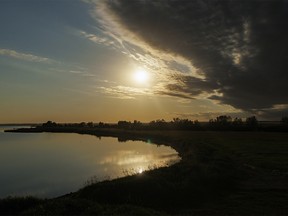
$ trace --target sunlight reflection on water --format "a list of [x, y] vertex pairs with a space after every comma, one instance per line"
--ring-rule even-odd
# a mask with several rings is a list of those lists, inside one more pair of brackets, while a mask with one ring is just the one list
[[177, 152], [173, 149], [169, 147], [150, 144], [140, 141], [136, 141], [118, 142], [117, 138], [107, 137], [99, 138], [89, 135], [50, 133], [6, 133], [0, 132], [0, 171], [1, 175], [0, 184], [1, 186], [0, 197], [5, 197], [11, 195], [35, 195], [41, 197], [54, 197], [80, 189], [92, 176], [100, 180], [105, 179], [115, 178], [136, 173], [141, 173], [146, 170], [152, 168], [170, 165], [180, 160]]

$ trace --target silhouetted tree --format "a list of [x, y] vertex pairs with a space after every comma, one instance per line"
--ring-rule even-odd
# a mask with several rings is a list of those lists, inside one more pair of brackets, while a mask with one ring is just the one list
[[169, 127], [167, 122], [163, 119], [157, 119], [159, 120], [154, 121], [156, 120], [150, 122], [149, 125], [150, 128], [153, 129], [168, 129]]
[[86, 125], [86, 123], [84, 122], [82, 122], [78, 125], [81, 127], [85, 127]]
[[203, 128], [198, 120], [194, 120], [194, 130], [202, 130]]
[[98, 125], [99, 128], [103, 128], [104, 127], [104, 123], [103, 122], [99, 122]]
[[48, 121], [47, 122], [42, 124], [43, 127], [56, 127], [57, 125], [57, 123], [56, 122]]
[[238, 127], [243, 126], [243, 122], [241, 118], [237, 118], [237, 117], [233, 120], [232, 124], [234, 124], [232, 125]]
[[117, 126], [119, 127], [117, 128], [127, 129], [131, 129], [132, 125], [133, 124], [129, 121], [130, 122], [126, 121], [118, 121]]
[[217, 117], [216, 118], [216, 122], [220, 125], [227, 125], [231, 123], [232, 121], [232, 120], [231, 116], [222, 115]]
[[256, 117], [254, 116], [253, 116], [246, 118], [246, 121], [245, 122], [247, 127], [254, 129], [257, 129], [258, 125], [258, 121]]
[[179, 129], [184, 130], [193, 129], [195, 127], [194, 122], [188, 119], [173, 118], [173, 122], [172, 120], [171, 124], [174, 129]]
[[89, 127], [93, 127], [94, 125], [94, 123], [92, 122], [88, 122], [87, 125]]
[[141, 129], [142, 127], [142, 123], [140, 121], [134, 120], [133, 123], [132, 127], [134, 128], [132, 129]]
[[230, 128], [232, 121], [232, 120], [231, 116], [222, 115], [217, 117], [215, 118], [217, 119], [211, 119], [209, 120], [209, 124], [210, 128], [220, 130], [227, 129], [231, 129], [231, 126]]

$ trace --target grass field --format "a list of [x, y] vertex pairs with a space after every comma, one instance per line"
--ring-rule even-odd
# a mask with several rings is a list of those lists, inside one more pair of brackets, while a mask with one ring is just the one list
[[[256, 132], [212, 132], [206, 131], [200, 132], [178, 131], [104, 131], [104, 136], [120, 136], [120, 140], [135, 139], [150, 140], [154, 143], [168, 145], [177, 150], [182, 158], [181, 162], [169, 167], [149, 171], [139, 174], [89, 185], [75, 193], [68, 194], [54, 199], [42, 200], [30, 197], [24, 198], [8, 198], [0, 201], [0, 213], [4, 214], [55, 215], [73, 214], [92, 215], [288, 215], [288, 133]], [[99, 131], [87, 131], [87, 133], [99, 135]]]

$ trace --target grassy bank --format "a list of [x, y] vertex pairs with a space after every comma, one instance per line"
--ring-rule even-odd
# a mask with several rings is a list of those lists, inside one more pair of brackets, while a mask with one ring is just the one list
[[154, 143], [168, 145], [177, 150], [182, 158], [181, 162], [167, 168], [162, 168], [123, 178], [93, 184], [81, 189], [77, 192], [53, 199], [43, 200], [32, 198], [13, 198], [0, 200], [0, 213], [5, 214], [71, 214], [122, 215], [216, 215], [282, 215], [288, 214], [288, 180], [288, 133], [242, 132], [211, 132], [167, 131], [138, 131], [108, 130], [86, 130], [74, 128], [69, 131], [60, 131], [56, 129], [52, 132], [68, 132], [85, 133], [100, 136], [115, 136], [122, 140], [135, 139], [148, 140]]

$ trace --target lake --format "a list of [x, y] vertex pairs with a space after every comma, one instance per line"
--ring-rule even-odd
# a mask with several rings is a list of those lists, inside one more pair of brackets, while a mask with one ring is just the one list
[[82, 187], [91, 180], [96, 180], [111, 179], [124, 176], [128, 174], [136, 173], [139, 175], [145, 175], [144, 171], [152, 168], [166, 166], [178, 162], [180, 158], [175, 150], [167, 146], [153, 144], [141, 141], [133, 141], [119, 142], [117, 138], [107, 137], [100, 138], [90, 135], [84, 135], [68, 133], [4, 133], [4, 129], [11, 129], [11, 126], [0, 126], [0, 171], [1, 175], [0, 180], [0, 198], [11, 196], [24, 196], [31, 195], [43, 198], [50, 198], [55, 197], [76, 191]]

